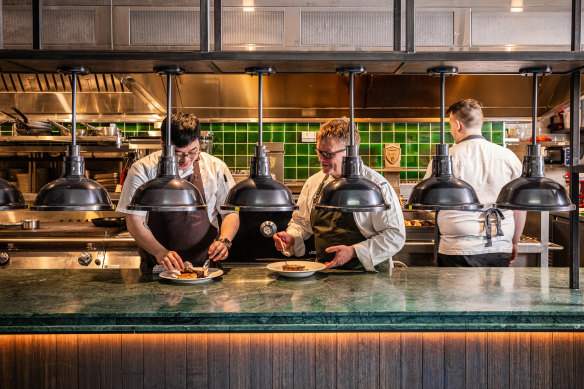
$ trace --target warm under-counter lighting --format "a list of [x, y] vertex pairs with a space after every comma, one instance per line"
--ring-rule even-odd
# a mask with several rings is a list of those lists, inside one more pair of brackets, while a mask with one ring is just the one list
[[254, 51], [255, 49], [255, 45], [251, 44], [247, 45], [248, 52], [249, 51]]
[[505, 46], [505, 50], [508, 52], [514, 51], [516, 47], [516, 45], [510, 44], [506, 45]]
[[523, 12], [523, 8], [521, 7], [513, 7], [509, 10], [512, 12]]
[[254, 12], [255, 10], [255, 8], [253, 7], [244, 7], [243, 10], [245, 12]]

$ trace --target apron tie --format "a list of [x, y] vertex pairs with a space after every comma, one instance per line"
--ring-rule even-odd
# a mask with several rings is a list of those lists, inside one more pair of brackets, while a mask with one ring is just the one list
[[484, 227], [486, 235], [487, 241], [485, 247], [492, 247], [492, 231], [491, 233], [492, 227], [490, 215], [495, 215], [496, 231], [496, 236], [504, 236], [501, 225], [501, 220], [506, 219], [501, 211], [501, 210], [494, 208], [490, 208], [485, 211], [485, 222]]

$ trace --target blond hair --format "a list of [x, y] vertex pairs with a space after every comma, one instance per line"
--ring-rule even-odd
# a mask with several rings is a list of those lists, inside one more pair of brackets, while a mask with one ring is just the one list
[[[350, 139], [349, 120], [345, 116], [340, 118], [332, 119], [322, 125], [316, 135], [317, 137], [317, 142], [325, 139], [335, 139], [342, 143], [346, 146], [350, 145]], [[360, 138], [357, 127], [358, 126], [354, 125], [354, 145], [359, 146], [360, 142]]]

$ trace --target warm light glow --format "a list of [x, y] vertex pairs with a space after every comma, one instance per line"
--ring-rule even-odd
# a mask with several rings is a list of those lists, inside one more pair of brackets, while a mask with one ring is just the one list
[[507, 45], [505, 45], [505, 50], [509, 52], [514, 50], [516, 46], [517, 45], [509, 44]]
[[513, 7], [509, 10], [512, 12], [523, 12], [523, 8], [521, 7]]
[[510, 9], [511, 12], [523, 12], [523, 6], [524, 1], [522, 0], [511, 0]]
[[243, 0], [242, 4], [244, 12], [253, 12], [255, 9], [255, 4], [254, 0]]
[[255, 46], [253, 44], [249, 44], [248, 46], [247, 44], [248, 51], [253, 51], [255, 50]]
[[254, 12], [255, 10], [255, 8], [253, 7], [244, 7], [243, 10], [245, 12]]

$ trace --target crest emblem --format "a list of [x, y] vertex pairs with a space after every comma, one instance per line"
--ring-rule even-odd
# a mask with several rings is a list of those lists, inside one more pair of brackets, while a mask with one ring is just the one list
[[399, 166], [399, 164], [401, 157], [401, 149], [399, 145], [397, 144], [386, 144], [384, 150], [385, 159], [387, 167]]

